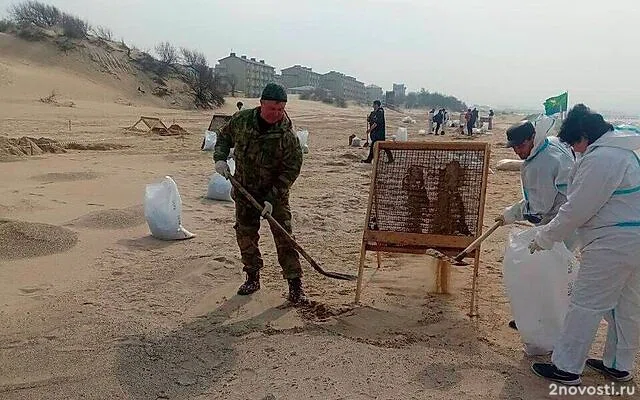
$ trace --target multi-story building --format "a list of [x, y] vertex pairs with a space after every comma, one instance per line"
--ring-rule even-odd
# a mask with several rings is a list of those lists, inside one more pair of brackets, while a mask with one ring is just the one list
[[273, 82], [284, 87], [285, 86], [284, 83], [283, 76], [280, 74], [275, 74], [274, 77]]
[[215, 68], [216, 75], [235, 81], [235, 89], [242, 92], [248, 97], [259, 97], [267, 84], [275, 81], [275, 68], [267, 64], [262, 60], [258, 61], [254, 58], [249, 59], [245, 56], [238, 57], [232, 52], [229, 56], [218, 60], [218, 64]]
[[354, 77], [346, 76], [346, 94], [345, 98], [358, 101], [358, 102], [362, 102], [366, 101], [366, 91], [364, 83], [359, 81]]
[[346, 100], [354, 100], [362, 102], [366, 100], [366, 93], [364, 83], [359, 81], [355, 78], [336, 71], [331, 71], [321, 76], [320, 86], [325, 89], [329, 90], [333, 95], [333, 96], [342, 98]]
[[393, 84], [393, 89], [394, 95], [396, 99], [405, 97], [406, 93], [406, 86], [403, 84]]
[[315, 88], [320, 87], [320, 83], [321, 75], [310, 68], [299, 65], [295, 65], [288, 68], [282, 69], [282, 81], [285, 87], [289, 89], [292, 88], [297, 88], [307, 86], [311, 86]]
[[368, 103], [372, 103], [374, 100], [378, 100], [382, 101], [384, 96], [384, 93], [382, 88], [378, 86], [371, 84], [366, 86], [365, 91], [366, 89], [366, 98]]

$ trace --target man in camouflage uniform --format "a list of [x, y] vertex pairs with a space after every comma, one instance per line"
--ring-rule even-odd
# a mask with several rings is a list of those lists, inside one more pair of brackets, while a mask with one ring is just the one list
[[[244, 268], [247, 277], [245, 283], [238, 290], [238, 295], [248, 295], [260, 289], [259, 272], [264, 265], [258, 245], [259, 239], [260, 218], [269, 213], [284, 228], [291, 234], [292, 230], [291, 215], [289, 204], [289, 190], [299, 175], [301, 169], [303, 155], [297, 135], [293, 132], [292, 123], [284, 111], [287, 100], [286, 92], [280, 85], [268, 84], [263, 91], [259, 107], [238, 111], [220, 131], [214, 149], [214, 157], [216, 171], [225, 177], [229, 176], [230, 171], [226, 161], [233, 147], [236, 166], [234, 177], [258, 202], [265, 204], [262, 214], [240, 193], [232, 190], [236, 211], [236, 222], [234, 226]], [[284, 278], [288, 280], [289, 290], [288, 298], [293, 304], [306, 301], [301, 281], [302, 271], [298, 253], [286, 237], [271, 225], [277, 251], [278, 261], [282, 269]]]

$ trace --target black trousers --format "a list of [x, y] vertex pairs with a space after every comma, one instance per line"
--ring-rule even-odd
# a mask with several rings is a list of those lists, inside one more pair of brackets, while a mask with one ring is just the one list
[[[373, 152], [375, 142], [380, 141], [384, 141], [386, 136], [382, 135], [372, 135], [371, 137], [371, 141], [369, 149], [369, 153], [367, 158], [364, 161], [368, 163], [371, 163], [374, 157]], [[387, 155], [388, 161], [391, 162], [393, 161], [393, 157], [391, 151], [387, 149], [385, 151]]]

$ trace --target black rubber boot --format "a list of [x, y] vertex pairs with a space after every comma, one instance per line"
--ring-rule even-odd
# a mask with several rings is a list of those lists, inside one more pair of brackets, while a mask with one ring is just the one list
[[247, 277], [246, 281], [242, 284], [238, 290], [237, 295], [248, 295], [253, 293], [259, 290], [260, 288], [259, 275], [259, 271], [254, 273], [247, 273]]
[[296, 278], [292, 279], [288, 279], [289, 293], [287, 298], [291, 303], [296, 304], [301, 304], [308, 303], [306, 296], [302, 287], [302, 283], [300, 278]]

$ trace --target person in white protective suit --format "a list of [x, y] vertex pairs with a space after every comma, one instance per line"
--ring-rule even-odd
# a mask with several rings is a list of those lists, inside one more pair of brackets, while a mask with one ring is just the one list
[[[640, 158], [636, 151], [640, 148], [640, 135], [632, 130], [615, 128], [599, 115], [580, 103], [570, 111], [559, 133], [560, 139], [571, 145], [577, 153], [581, 153], [569, 185], [567, 201], [561, 206], [556, 216], [537, 233], [530, 245], [531, 253], [552, 248], [554, 243], [566, 239], [576, 228], [581, 246], [581, 261], [561, 335], [554, 346], [551, 363], [533, 363], [532, 370], [539, 376], [568, 385], [578, 385], [585, 365], [617, 382], [625, 382], [633, 379], [634, 361], [640, 345]], [[608, 331], [602, 360], [587, 358], [602, 317], [608, 322]]]
[[[563, 143], [555, 136], [547, 136], [555, 120], [547, 117], [540, 125], [539, 133], [533, 123], [529, 121], [522, 121], [510, 127], [506, 132], [508, 141], [505, 147], [511, 147], [514, 151], [524, 162], [521, 169], [521, 178], [523, 199], [504, 210], [503, 214], [497, 217], [495, 221], [500, 221], [505, 225], [526, 220], [536, 225], [543, 225], [549, 222], [556, 214], [561, 206], [566, 200], [567, 187], [570, 175], [575, 163], [575, 158], [570, 148]], [[508, 325], [513, 329], [517, 329], [515, 320], [511, 320]], [[568, 241], [567, 247], [572, 248], [574, 243]]]

